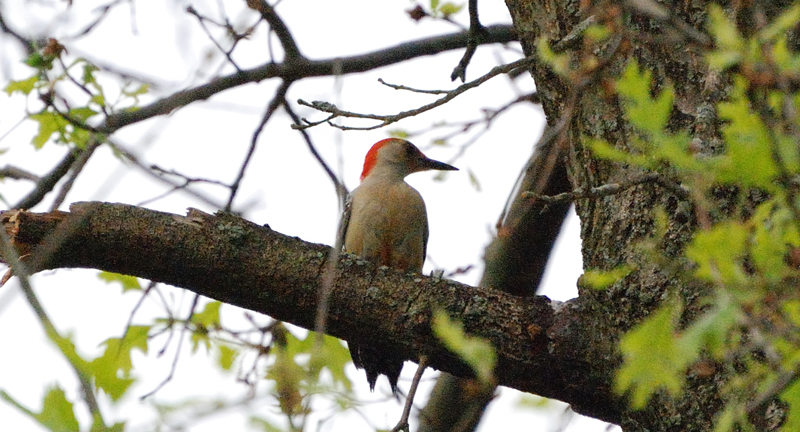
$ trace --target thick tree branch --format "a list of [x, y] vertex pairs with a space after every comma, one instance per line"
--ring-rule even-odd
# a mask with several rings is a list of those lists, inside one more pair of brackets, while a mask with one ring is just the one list
[[[2, 222], [22, 255], [32, 251], [26, 262], [32, 271], [68, 267], [93, 268], [132, 275], [189, 289], [194, 292], [308, 328], [313, 328], [319, 287], [329, 247], [289, 237], [228, 214], [210, 215], [192, 209], [186, 217], [120, 204], [80, 203], [71, 205], [71, 211], [42, 214], [14, 211], [2, 213]], [[494, 290], [475, 288], [449, 280], [404, 273], [384, 267], [379, 268], [346, 253], [338, 261], [339, 274], [333, 282], [326, 332], [342, 339], [356, 341], [380, 341], [395, 354], [411, 360], [427, 354], [430, 366], [460, 376], [470, 376], [470, 369], [439, 344], [429, 328], [433, 310], [442, 309], [463, 322], [466, 332], [487, 338], [496, 347], [499, 361], [496, 373], [499, 384], [569, 402], [577, 411], [612, 422], [619, 420], [622, 400], [611, 392], [611, 379], [616, 362], [612, 343], [607, 348], [586, 345], [594, 325], [581, 319], [584, 307], [579, 299], [566, 303], [553, 302], [545, 297], [517, 297]], [[41, 244], [50, 250], [44, 260], [36, 247]], [[55, 249], [47, 247], [52, 236], [61, 237]], [[147, 251], [137, 255], [130, 251]]]
[[[157, 116], [164, 115], [193, 102], [207, 99], [215, 94], [234, 87], [249, 83], [277, 77], [290, 81], [308, 77], [341, 75], [367, 71], [419, 57], [465, 47], [468, 43], [469, 35], [466, 31], [401, 44], [388, 48], [365, 54], [347, 57], [321, 60], [307, 60], [301, 57], [285, 63], [270, 63], [251, 69], [243, 70], [202, 85], [173, 94], [135, 111], [122, 112], [111, 115], [106, 120], [105, 125], [99, 128], [104, 132], [109, 134], [125, 126]], [[517, 40], [513, 27], [506, 25], [485, 26], [486, 36], [481, 43], [503, 43]]]

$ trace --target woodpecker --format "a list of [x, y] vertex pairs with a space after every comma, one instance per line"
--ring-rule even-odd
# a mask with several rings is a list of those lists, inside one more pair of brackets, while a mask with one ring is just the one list
[[[344, 251], [358, 255], [375, 264], [421, 273], [426, 255], [428, 235], [428, 224], [425, 204], [419, 192], [404, 181], [405, 177], [412, 173], [429, 170], [458, 170], [451, 165], [428, 158], [413, 144], [403, 139], [390, 138], [379, 141], [371, 147], [365, 158], [360, 184], [349, 196], [339, 228], [339, 242]], [[370, 387], [373, 392], [379, 374], [387, 375], [393, 392], [397, 395], [397, 383], [404, 360], [387, 356], [377, 349], [356, 343], [349, 343], [350, 354], [357, 368], [365, 370]]]

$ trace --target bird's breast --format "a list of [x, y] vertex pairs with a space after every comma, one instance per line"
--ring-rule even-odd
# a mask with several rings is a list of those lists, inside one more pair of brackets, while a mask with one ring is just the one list
[[352, 194], [352, 211], [345, 238], [345, 249], [375, 263], [401, 269], [421, 272], [424, 258], [428, 227], [425, 205], [419, 193], [405, 182], [383, 183], [378, 182], [372, 183], [365, 181]]

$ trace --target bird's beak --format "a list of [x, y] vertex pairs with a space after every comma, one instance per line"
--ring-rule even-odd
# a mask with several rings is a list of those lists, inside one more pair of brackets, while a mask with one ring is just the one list
[[419, 170], [417, 171], [434, 170], [446, 170], [451, 171], [459, 169], [446, 163], [438, 161], [426, 157], [420, 161]]

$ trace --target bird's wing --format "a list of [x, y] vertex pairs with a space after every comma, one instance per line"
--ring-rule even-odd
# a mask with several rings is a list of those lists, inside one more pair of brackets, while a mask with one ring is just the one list
[[340, 252], [344, 250], [345, 239], [351, 215], [352, 211], [352, 195], [348, 195], [345, 204], [338, 228], [335, 249]]

